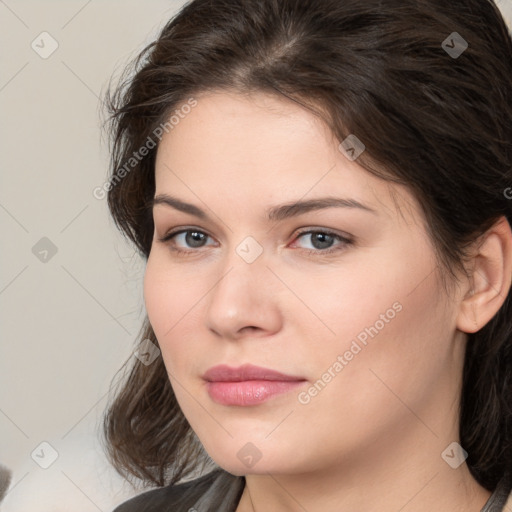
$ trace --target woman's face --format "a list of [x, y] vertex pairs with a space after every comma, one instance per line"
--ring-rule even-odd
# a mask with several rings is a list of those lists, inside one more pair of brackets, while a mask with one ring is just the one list
[[[373, 177], [341, 151], [325, 125], [312, 114], [293, 103], [264, 94], [245, 96], [219, 92], [197, 97], [197, 103], [161, 140], [156, 160], [155, 233], [145, 276], [144, 290], [146, 306], [174, 392], [186, 418], [211, 457], [232, 474], [300, 472], [343, 464], [372, 463], [406, 449], [407, 442], [434, 444], [439, 455], [456, 433], [456, 413], [465, 336], [456, 329], [459, 300], [447, 297], [439, 278], [437, 262], [417, 201], [405, 189]], [[294, 377], [292, 382], [268, 381], [265, 375], [238, 374], [244, 382], [221, 372], [217, 384], [205, 379], [205, 373], [217, 364], [237, 368], [248, 363]]]

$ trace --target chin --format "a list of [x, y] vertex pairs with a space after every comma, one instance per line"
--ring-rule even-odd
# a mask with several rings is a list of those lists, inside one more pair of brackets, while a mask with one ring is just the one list
[[223, 460], [223, 461], [216, 460], [214, 459], [217, 465], [229, 473], [235, 476], [256, 475], [265, 475], [269, 473], [275, 474], [281, 472], [273, 467], [267, 464], [264, 465], [259, 463], [252, 467], [248, 467], [238, 461], [232, 461], [228, 462]]
[[245, 443], [239, 448], [237, 443], [233, 443], [234, 451], [228, 454], [225, 452], [221, 453], [217, 450], [214, 452], [209, 452], [209, 455], [216, 464], [226, 471], [236, 476], [243, 476], [248, 474], [252, 474], [256, 475], [260, 474], [265, 475], [269, 473], [288, 473], [291, 469], [287, 463], [288, 456], [283, 453], [265, 453], [264, 449], [258, 450], [258, 448], [251, 443]]

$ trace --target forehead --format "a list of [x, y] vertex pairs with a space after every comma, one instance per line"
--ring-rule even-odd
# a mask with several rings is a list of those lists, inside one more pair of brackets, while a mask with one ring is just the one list
[[365, 170], [355, 161], [350, 161], [339, 149], [339, 142], [322, 120], [303, 107], [287, 99], [262, 93], [247, 95], [220, 91], [196, 96], [197, 105], [179, 117], [179, 121], [163, 136], [158, 149], [156, 164], [156, 193], [172, 193], [190, 199], [215, 196], [235, 202], [261, 204], [264, 208], [263, 200], [273, 204], [295, 199], [329, 195], [348, 197], [362, 202], [389, 215], [395, 213], [397, 207], [411, 209], [412, 214], [418, 213], [416, 202], [407, 190], [376, 177]]
[[195, 159], [212, 158], [212, 164], [219, 162], [222, 166], [241, 169], [262, 168], [268, 161], [285, 168], [286, 161], [296, 165], [307, 153], [314, 153], [323, 160], [330, 153], [331, 158], [335, 152], [334, 139], [325, 125], [310, 112], [291, 101], [262, 93], [256, 93], [243, 95], [232, 92], [213, 92], [196, 97], [197, 105], [164, 135], [159, 147], [159, 156], [165, 152], [174, 161], [186, 156], [187, 163], [192, 164]]

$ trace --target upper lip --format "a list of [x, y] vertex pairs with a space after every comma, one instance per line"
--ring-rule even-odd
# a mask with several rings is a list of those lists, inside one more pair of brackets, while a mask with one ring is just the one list
[[230, 367], [226, 365], [219, 365], [209, 368], [203, 376], [204, 380], [212, 382], [238, 382], [252, 380], [285, 381], [301, 381], [305, 380], [303, 377], [287, 375], [277, 371], [267, 368], [256, 366], [249, 364], [245, 364], [239, 367]]

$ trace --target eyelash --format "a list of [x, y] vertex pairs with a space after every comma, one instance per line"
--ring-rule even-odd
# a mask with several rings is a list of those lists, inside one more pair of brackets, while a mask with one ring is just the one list
[[[300, 249], [308, 255], [328, 255], [343, 250], [344, 246], [349, 246], [354, 244], [354, 240], [350, 237], [341, 235], [332, 231], [325, 229], [307, 229], [297, 232], [296, 239], [304, 235], [311, 234], [325, 234], [333, 237], [342, 243], [339, 245], [326, 249]], [[199, 251], [194, 249], [186, 250], [179, 248], [169, 243], [176, 236], [180, 234], [193, 232], [202, 234], [208, 237], [210, 236], [206, 233], [196, 228], [187, 228], [168, 233], [159, 239], [159, 242], [166, 243], [173, 252], [179, 255], [188, 256], [194, 255]]]

